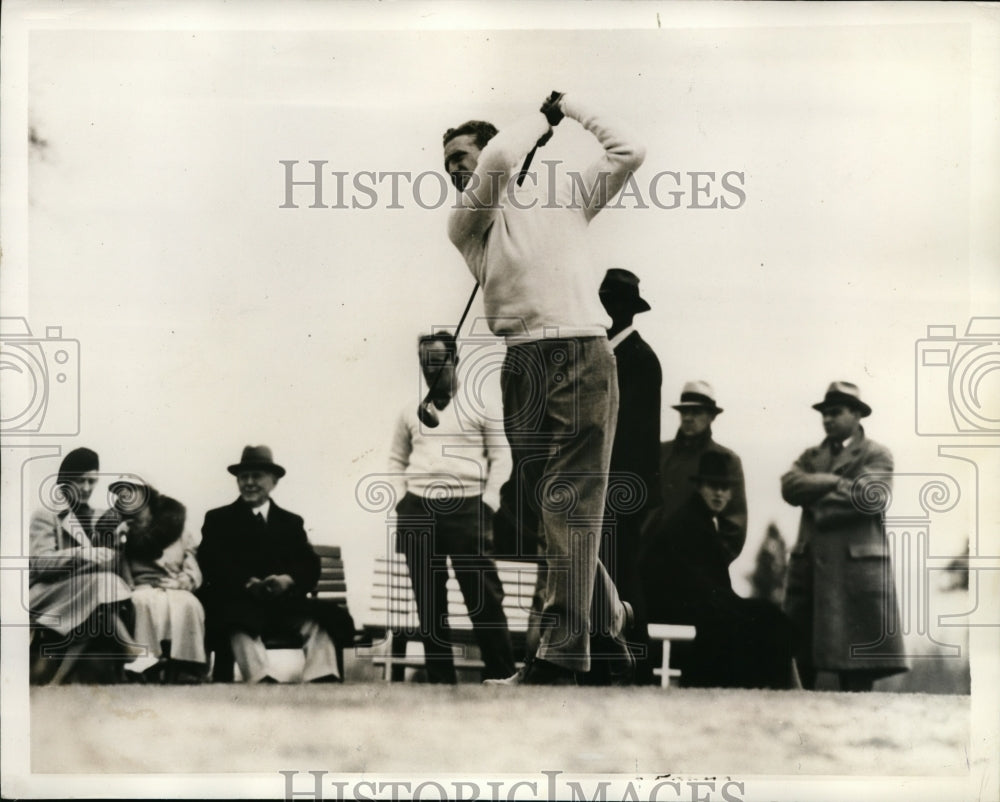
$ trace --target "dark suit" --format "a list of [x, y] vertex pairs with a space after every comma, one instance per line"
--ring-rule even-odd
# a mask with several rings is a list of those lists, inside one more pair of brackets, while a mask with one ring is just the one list
[[747, 532], [747, 506], [744, 477], [741, 460], [733, 451], [715, 442], [710, 428], [697, 435], [687, 436], [678, 430], [675, 440], [661, 444], [659, 467], [662, 493], [662, 507], [659, 514], [659, 527], [663, 525], [687, 500], [693, 487], [690, 477], [696, 473], [702, 455], [709, 451], [726, 453], [733, 459], [736, 478], [733, 488], [733, 497], [722, 516], [730, 524], [723, 529], [724, 545], [730, 563], [742, 552]]
[[763, 600], [742, 598], [734, 592], [729, 575], [729, 554], [727, 544], [733, 536], [731, 523], [722, 515], [718, 517], [719, 530], [713, 522], [713, 514], [697, 492], [692, 492], [680, 509], [659, 528], [649, 533], [643, 547], [642, 572], [649, 621], [695, 625], [697, 633], [692, 649], [679, 648], [676, 662], [682, 672], [681, 681], [683, 685], [790, 688], [791, 679], [792, 643], [791, 624], [777, 606]]
[[633, 331], [615, 347], [620, 402], [610, 465], [609, 486], [605, 515], [605, 531], [610, 534], [602, 545], [602, 558], [617, 587], [621, 598], [636, 604], [641, 596], [638, 574], [639, 540], [642, 523], [649, 510], [659, 505], [661, 493], [659, 478], [659, 450], [662, 372], [658, 357], [637, 332]]
[[[249, 505], [238, 499], [233, 504], [206, 512], [198, 555], [204, 583], [198, 594], [205, 608], [207, 637], [210, 647], [224, 651], [229, 635], [236, 630], [254, 636], [287, 635], [290, 626], [305, 618], [315, 619], [337, 642], [343, 643], [347, 628], [353, 633], [353, 623], [348, 624], [346, 611], [335, 602], [313, 599], [306, 596], [316, 586], [320, 571], [320, 561], [308, 540], [302, 517], [280, 508], [272, 498], [266, 526], [256, 520]], [[295, 582], [290, 591], [278, 598], [257, 598], [244, 587], [251, 576], [260, 579], [273, 575], [289, 574]]]

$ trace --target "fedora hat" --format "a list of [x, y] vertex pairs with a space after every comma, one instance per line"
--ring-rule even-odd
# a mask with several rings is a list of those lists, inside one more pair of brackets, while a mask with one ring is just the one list
[[638, 287], [640, 280], [634, 273], [625, 269], [617, 268], [612, 268], [607, 271], [600, 287], [599, 294], [604, 297], [611, 297], [619, 299], [631, 304], [632, 309], [637, 313], [651, 310], [648, 302], [640, 296]]
[[723, 409], [717, 406], [715, 399], [715, 391], [709, 383], [704, 381], [691, 381], [684, 384], [681, 394], [680, 402], [671, 408], [680, 411], [687, 408], [703, 408], [716, 415], [722, 413]]
[[240, 462], [229, 466], [227, 470], [235, 476], [242, 472], [254, 470], [272, 472], [277, 479], [283, 477], [286, 472], [284, 468], [274, 463], [271, 449], [265, 445], [253, 446], [247, 445], [243, 450]]
[[703, 453], [699, 460], [697, 473], [688, 477], [694, 482], [698, 483], [723, 484], [730, 485], [736, 482], [737, 478], [732, 455], [724, 452], [711, 450]]
[[868, 417], [872, 412], [872, 408], [861, 400], [859, 388], [853, 383], [841, 381], [835, 381], [830, 384], [822, 401], [812, 405], [813, 410], [822, 411], [828, 406], [843, 405], [859, 410], [862, 417]]

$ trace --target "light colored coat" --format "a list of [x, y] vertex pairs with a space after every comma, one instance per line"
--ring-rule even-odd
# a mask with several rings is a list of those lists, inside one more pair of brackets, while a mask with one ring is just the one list
[[790, 557], [785, 610], [803, 637], [796, 655], [799, 664], [823, 671], [863, 671], [878, 677], [907, 670], [890, 557], [881, 521], [889, 496], [893, 460], [889, 449], [871, 440], [861, 430], [836, 457], [827, 443], [806, 450], [780, 480], [784, 500], [803, 509], [797, 542]]
[[93, 545], [80, 521], [68, 510], [57, 514], [46, 509], [34, 513], [31, 519], [29, 533], [30, 564], [29, 581], [30, 614], [32, 622], [62, 634], [67, 634], [86, 621], [99, 605], [128, 600], [132, 594], [128, 585], [116, 571], [117, 553], [111, 549]]

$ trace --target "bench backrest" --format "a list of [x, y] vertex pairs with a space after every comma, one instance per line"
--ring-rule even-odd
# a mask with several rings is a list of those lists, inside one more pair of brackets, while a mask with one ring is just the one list
[[[379, 621], [384, 621], [387, 628], [393, 632], [414, 633], [419, 632], [419, 624], [414, 596], [408, 570], [403, 555], [395, 553], [388, 557], [377, 557], [372, 609]], [[526, 632], [533, 597], [538, 565], [532, 563], [497, 560], [495, 564], [505, 592], [503, 604], [511, 632]], [[449, 575], [447, 581], [449, 626], [453, 631], [471, 630], [472, 626], [460, 588], [449, 564]]]
[[312, 595], [347, 601], [347, 590], [344, 564], [339, 546], [313, 545], [313, 549], [320, 558], [321, 564], [320, 576], [316, 587]]

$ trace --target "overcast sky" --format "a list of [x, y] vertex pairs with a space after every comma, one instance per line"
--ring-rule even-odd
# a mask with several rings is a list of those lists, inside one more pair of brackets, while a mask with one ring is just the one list
[[[507, 30], [545, 24], [544, 6], [525, 5], [492, 17], [370, 16], [363, 31], [312, 6], [266, 13], [259, 26], [224, 15], [224, 7], [201, 4], [201, 12], [113, 18], [97, 12], [36, 25], [27, 49], [25, 117], [37, 143], [28, 154], [26, 245], [7, 246], [5, 314], [27, 317], [36, 336], [55, 324], [80, 346], [81, 434], [48, 441], [66, 450], [84, 443], [100, 452], [103, 470], [137, 472], [189, 506], [189, 528], [199, 530], [205, 510], [236, 498], [235, 482], [224, 470], [247, 444], [267, 443], [289, 472], [274, 494], [278, 503], [304, 515], [314, 541], [344, 546], [355, 618], [368, 619], [367, 574], [386, 541], [384, 516], [360, 508], [355, 489], [365, 476], [384, 471], [394, 418], [422, 395], [413, 346], [418, 331], [455, 323], [474, 281], [444, 232], [448, 207], [422, 208], [405, 180], [395, 210], [385, 181], [373, 209], [313, 208], [310, 188], [295, 188], [296, 209], [285, 208], [285, 160], [298, 160], [296, 179], [311, 177], [310, 159], [326, 161], [325, 203], [336, 201], [334, 172], [346, 173], [346, 189], [362, 171], [442, 172], [441, 131], [472, 116], [507, 126], [557, 88], [631, 124], [649, 153], [635, 180], [649, 208], [606, 209], [589, 228], [595, 267], [621, 266], [637, 272], [652, 310], [635, 321], [664, 366], [662, 440], [676, 432], [675, 404], [685, 380], [708, 379], [726, 411], [714, 424], [716, 439], [741, 454], [747, 474], [750, 522], [748, 547], [733, 571], [739, 586], [770, 520], [793, 542], [799, 514], [780, 499], [778, 478], [804, 448], [823, 439], [819, 415], [810, 408], [833, 379], [855, 381], [874, 410], [866, 431], [895, 452], [898, 471], [966, 474], [915, 432], [915, 345], [930, 324], [954, 324], [962, 335], [970, 315], [998, 315], [996, 195], [990, 184], [996, 168], [993, 54], [964, 11], [929, 21], [927, 9], [804, 9], [761, 21], [729, 6], [669, 12], [661, 5], [631, 4], [615, 30]], [[595, 152], [585, 133], [568, 120], [540, 156], [583, 167]], [[723, 173], [737, 173], [746, 200], [735, 209], [692, 209], [691, 172], [716, 173], [700, 202], [740, 200], [720, 187]], [[942, 552], [960, 552], [969, 527], [968, 509], [935, 530]], [[658, 209], [647, 195], [655, 175], [679, 172], [680, 188], [663, 178], [659, 189], [685, 189], [679, 209]], [[950, 381], [940, 370], [921, 391], [945, 415]], [[993, 371], [979, 388], [995, 416], [1000, 373]], [[435, 206], [439, 182], [422, 184], [424, 206]], [[38, 463], [29, 486], [58, 463]]]

